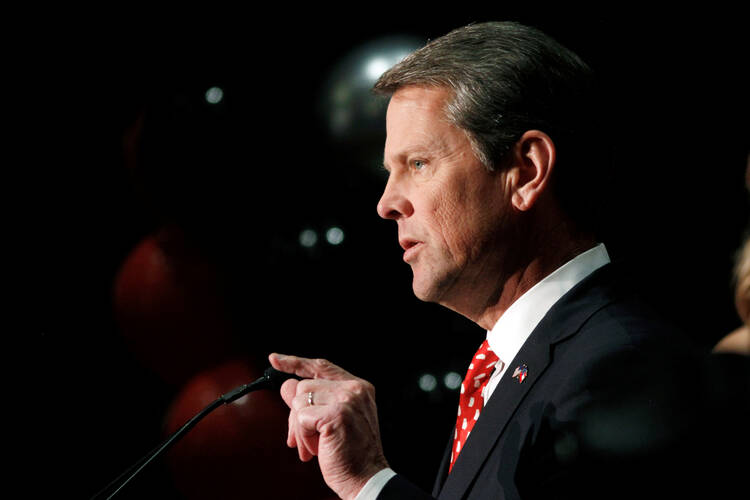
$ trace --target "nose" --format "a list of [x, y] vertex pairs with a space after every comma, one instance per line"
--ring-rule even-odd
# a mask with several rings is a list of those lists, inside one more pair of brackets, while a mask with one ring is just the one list
[[389, 178], [382, 195], [377, 206], [377, 212], [381, 218], [386, 219], [398, 220], [402, 218], [411, 216], [414, 210], [413, 206], [399, 185], [395, 177], [392, 174]]

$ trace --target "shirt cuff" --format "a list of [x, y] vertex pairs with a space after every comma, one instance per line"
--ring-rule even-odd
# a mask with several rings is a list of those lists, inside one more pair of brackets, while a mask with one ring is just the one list
[[355, 498], [355, 500], [375, 500], [387, 483], [396, 474], [391, 468], [385, 468], [371, 477]]

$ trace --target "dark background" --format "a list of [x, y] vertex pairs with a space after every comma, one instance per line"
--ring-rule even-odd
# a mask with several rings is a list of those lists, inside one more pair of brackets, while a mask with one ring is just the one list
[[[385, 450], [393, 467], [428, 487], [454, 415], [455, 393], [441, 386], [429, 393], [417, 388], [420, 375], [459, 371], [484, 333], [462, 317], [414, 299], [410, 289], [411, 271], [402, 261], [393, 223], [380, 220], [374, 210], [385, 180], [375, 167], [382, 158], [383, 127], [371, 128], [379, 120], [362, 118], [341, 138], [328, 133], [325, 102], [331, 79], [358, 48], [391, 35], [406, 35], [424, 41], [472, 21], [514, 19], [541, 28], [578, 53], [598, 71], [608, 98], [608, 134], [614, 145], [613, 192], [606, 207], [611, 221], [608, 247], [613, 258], [627, 264], [649, 298], [685, 328], [686, 334], [706, 350], [738, 325], [730, 283], [733, 253], [740, 246], [747, 223], [748, 196], [745, 179], [749, 148], [747, 118], [747, 44], [736, 12], [627, 12], [585, 15], [570, 12], [542, 15], [532, 9], [489, 8], [439, 13], [358, 13], [210, 11], [204, 13], [98, 12], [91, 23], [72, 15], [35, 24], [20, 39], [34, 54], [21, 61], [31, 80], [23, 125], [30, 141], [20, 168], [31, 173], [33, 190], [22, 211], [29, 216], [31, 272], [25, 280], [31, 301], [31, 334], [43, 352], [37, 373], [55, 386], [34, 411], [36, 443], [28, 463], [46, 478], [32, 488], [78, 496], [90, 496], [164, 438], [165, 415], [191, 373], [164, 377], [195, 338], [172, 338], [159, 368], [145, 361], [137, 327], [124, 332], [114, 292], [118, 273], [141, 241], [168, 226], [185, 274], [200, 268], [196, 304], [220, 303], [221, 335], [205, 330], [205, 339], [221, 338], [222, 347], [193, 362], [195, 373], [235, 356], [262, 370], [267, 353], [275, 351], [327, 358], [376, 383]], [[182, 499], [163, 464], [133, 484], [129, 495]], [[335, 224], [346, 236], [341, 245], [327, 245], [321, 234]], [[297, 238], [308, 227], [320, 234], [316, 247], [303, 249]], [[212, 85], [224, 89], [224, 100], [215, 106], [203, 98]], [[397, 417], [405, 412], [411, 416], [408, 428]]]

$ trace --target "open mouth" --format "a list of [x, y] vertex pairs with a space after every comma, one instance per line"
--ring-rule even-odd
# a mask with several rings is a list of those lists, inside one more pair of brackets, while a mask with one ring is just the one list
[[418, 252], [422, 245], [422, 242], [417, 241], [413, 240], [406, 240], [401, 242], [401, 245], [404, 250], [403, 261], [407, 262], [412, 259], [414, 255]]

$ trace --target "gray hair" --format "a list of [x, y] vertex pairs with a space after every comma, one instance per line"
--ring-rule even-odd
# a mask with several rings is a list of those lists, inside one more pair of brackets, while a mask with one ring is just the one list
[[579, 57], [539, 30], [513, 22], [491, 22], [465, 26], [434, 40], [411, 54], [383, 74], [373, 87], [375, 93], [389, 96], [402, 87], [416, 85], [447, 87], [453, 91], [453, 97], [446, 105], [446, 118], [453, 124], [466, 131], [478, 158], [488, 168], [495, 168], [499, 161], [525, 131], [534, 128], [539, 128], [550, 134], [560, 135], [561, 119], [559, 108], [570, 108], [570, 97], [579, 97], [588, 90], [591, 71]]

